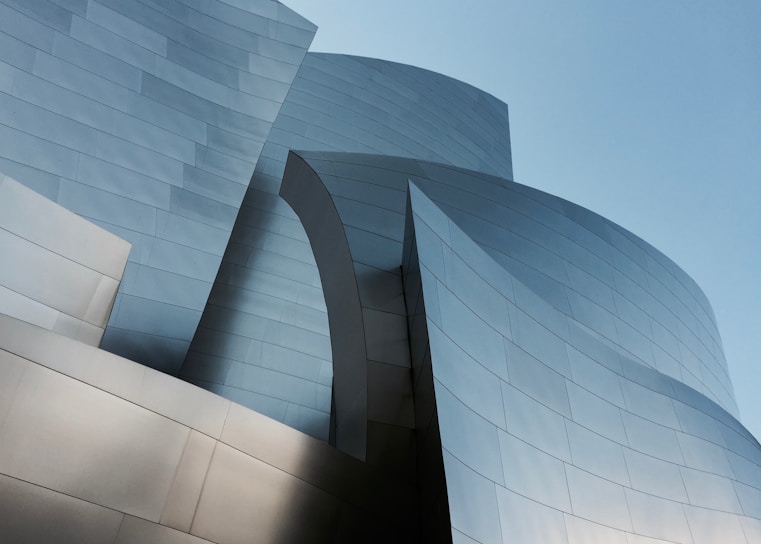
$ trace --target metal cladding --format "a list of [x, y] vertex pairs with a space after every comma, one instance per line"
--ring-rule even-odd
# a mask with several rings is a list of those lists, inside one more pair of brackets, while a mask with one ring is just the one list
[[0, 253], [3, 265], [0, 269], [0, 314], [11, 316], [94, 346], [99, 346], [112, 308], [130, 249], [130, 245], [112, 234], [92, 224], [6, 176], [0, 175]]
[[[0, 0], [0, 169], [59, 206], [0, 176], [0, 305], [0, 348], [0, 512], [0, 541], [65, 543], [432, 542], [604, 544], [750, 544], [761, 541], [761, 447], [740, 423], [714, 315], [702, 292], [682, 270], [650, 245], [601, 216], [558, 198], [513, 182], [507, 106], [479, 89], [426, 70], [384, 61], [331, 54], [305, 54], [316, 27], [277, 2], [268, 0]], [[106, 233], [69, 213], [74, 212], [111, 232]]]
[[397, 63], [340, 55], [310, 53], [305, 57], [259, 159], [208, 302], [180, 376], [317, 437], [327, 440], [329, 433], [333, 355], [321, 280], [307, 236], [298, 218], [278, 194], [289, 149], [333, 150], [413, 157], [466, 167], [509, 178], [512, 174], [507, 106], [493, 97], [466, 84], [429, 71]]
[[316, 27], [277, 2], [266, 0], [255, 2], [211, 2], [88, 0], [72, 2], [7, 0], [0, 3], [0, 171], [132, 243], [132, 250], [103, 343], [106, 349], [174, 375], [179, 371], [205, 305], [249, 181], [269, 131], [314, 34]]
[[[628, 542], [642, 536], [644, 542], [713, 542], [713, 523], [729, 542], [753, 542], [758, 536], [759, 445], [729, 412], [736, 409], [710, 308], [692, 281], [666, 258], [638, 238], [596, 214], [545, 193], [486, 174], [418, 160], [340, 153], [298, 152], [291, 155], [281, 191], [303, 219], [319, 265], [327, 277], [341, 278], [339, 286], [324, 284], [334, 338], [336, 443], [340, 446], [363, 436], [367, 457], [391, 470], [406, 470], [401, 461], [417, 458], [417, 468], [443, 465], [443, 476], [420, 483], [422, 527], [430, 535], [450, 523], [453, 536], [482, 542], [527, 542]], [[354, 407], [361, 392], [367, 400], [366, 424], [358, 426]], [[380, 422], [398, 430], [373, 441]], [[361, 336], [334, 324], [363, 323]], [[416, 444], [411, 449], [402, 429], [415, 428]], [[393, 371], [408, 365], [413, 375], [405, 381]], [[442, 519], [440, 501], [445, 495], [450, 519]], [[319, 196], [320, 188], [332, 198], [332, 209]], [[407, 329], [394, 326], [396, 320], [407, 315]], [[402, 293], [406, 304], [394, 301]]]

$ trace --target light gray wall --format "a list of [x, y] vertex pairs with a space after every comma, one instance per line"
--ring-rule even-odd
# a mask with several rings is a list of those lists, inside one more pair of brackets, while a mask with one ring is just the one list
[[0, 516], [1, 542], [68, 544], [135, 543], [199, 544], [219, 541], [230, 544], [332, 542], [414, 542], [417, 519], [414, 487], [398, 482], [322, 442], [176, 378], [30, 324], [0, 314]]
[[112, 309], [131, 246], [123, 240], [81, 218], [8, 177], [0, 173], [0, 252], [3, 264], [0, 268], [0, 312], [95, 346], [99, 346]]

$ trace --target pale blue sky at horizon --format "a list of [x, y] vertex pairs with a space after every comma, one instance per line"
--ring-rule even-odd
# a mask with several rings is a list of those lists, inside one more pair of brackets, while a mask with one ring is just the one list
[[682, 267], [704, 290], [716, 313], [743, 423], [757, 438], [761, 437], [761, 123], [761, 0], [541, 0], [526, 2], [507, 0], [386, 0], [282, 0], [287, 5], [320, 27], [310, 50], [370, 56], [415, 65], [454, 77], [491, 93], [509, 104], [515, 180], [573, 201], [603, 215], [648, 241]]

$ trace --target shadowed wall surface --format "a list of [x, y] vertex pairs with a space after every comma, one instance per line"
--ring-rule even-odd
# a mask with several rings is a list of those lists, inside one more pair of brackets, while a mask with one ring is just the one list
[[333, 376], [330, 334], [320, 278], [310, 244], [298, 218], [278, 194], [289, 149], [346, 151], [397, 155], [439, 161], [508, 177], [512, 176], [507, 105], [471, 86], [436, 73], [396, 63], [341, 55], [308, 53], [301, 66], [264, 147], [239, 214], [199, 328], [180, 375], [187, 380], [232, 399], [319, 438], [329, 438], [331, 386]]

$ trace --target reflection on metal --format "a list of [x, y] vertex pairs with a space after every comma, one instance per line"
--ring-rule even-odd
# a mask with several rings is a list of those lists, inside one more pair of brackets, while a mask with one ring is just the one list
[[130, 248], [129, 243], [92, 224], [0, 173], [0, 252], [3, 264], [0, 268], [0, 312], [95, 346], [100, 344], [124, 270]]
[[[277, 2], [90, 0], [77, 2], [0, 0], [0, 169], [69, 210], [63, 210], [3, 176], [0, 181], [0, 541], [71, 543], [469, 542], [750, 544], [761, 541], [761, 447], [740, 423], [714, 317], [702, 292], [687, 275], [647, 243], [587, 209], [512, 182], [507, 105], [470, 86], [418, 68], [343, 55], [304, 54], [316, 28]], [[80, 214], [112, 232], [108, 234], [70, 213]]]
[[315, 26], [275, 1], [146, 2], [135, 0], [82, 0], [74, 2], [0, 0], [0, 170], [50, 199], [129, 241], [133, 247], [103, 340], [105, 349], [174, 375], [180, 369], [206, 303], [247, 186], [273, 122], [315, 32]]
[[[278, 195], [289, 149], [337, 150], [419, 158], [466, 167], [510, 178], [512, 174], [507, 106], [486, 93], [461, 82], [422, 69], [381, 60], [309, 52], [301, 66], [261, 154], [242, 205], [210, 297], [180, 374], [184, 379], [225, 396], [319, 438], [328, 439], [331, 390], [336, 339], [331, 334], [322, 289], [330, 275], [318, 272], [312, 247], [296, 214]], [[401, 287], [397, 270], [390, 275], [381, 262], [365, 269], [375, 282], [395, 282], [395, 302], [401, 302]], [[347, 184], [343, 204], [365, 194], [382, 198], [382, 187]], [[373, 425], [379, 433], [407, 435], [391, 422], [382, 420]], [[363, 177], [373, 167], [371, 162], [343, 175]], [[390, 310], [398, 316], [392, 325], [404, 331], [403, 308]], [[390, 200], [395, 212], [403, 213], [403, 197]], [[385, 247], [382, 238], [373, 242], [373, 248]], [[342, 338], [362, 339], [347, 331]], [[349, 240], [363, 235], [354, 229]]]
[[[337, 444], [358, 440], [355, 427], [340, 426], [356, 392], [385, 386], [384, 374], [370, 376], [376, 357], [370, 342], [393, 345], [397, 335], [387, 321], [369, 318], [365, 306], [393, 300], [392, 283], [374, 282], [368, 268], [392, 274], [401, 264], [409, 335], [407, 357], [389, 357], [385, 367], [410, 365], [406, 386], [413, 392], [419, 476], [423, 535], [450, 533], [482, 542], [509, 542], [518, 535], [530, 542], [628, 542], [637, 536], [646, 541], [711, 542], [706, 519], [718, 519], [737, 543], [752, 542], [758, 536], [759, 498], [761, 447], [731, 414], [736, 411], [714, 320], [702, 294], [682, 271], [645, 243], [596, 214], [546, 194], [488, 174], [411, 159], [324, 152], [294, 152], [290, 156], [280, 192], [302, 218], [323, 275], [359, 289], [359, 301], [345, 297], [346, 290], [326, 285], [325, 292], [330, 323], [362, 321], [365, 357], [351, 356], [345, 328], [333, 333], [335, 370], [354, 377], [335, 381]], [[392, 441], [372, 441], [371, 401], [367, 401], [366, 456], [391, 473], [399, 467], [383, 462], [385, 449], [399, 449]], [[353, 259], [336, 258], [334, 246], [325, 241], [346, 239]], [[386, 391], [387, 406], [398, 406], [393, 391]], [[314, 197], [325, 189], [333, 201]], [[429, 467], [444, 465], [437, 476]]]
[[0, 499], [5, 514], [0, 522], [0, 542], [295, 542], [389, 542], [414, 534], [415, 487], [389, 480], [383, 474], [320, 441], [196, 387], [143, 366], [7, 316], [0, 317]]

